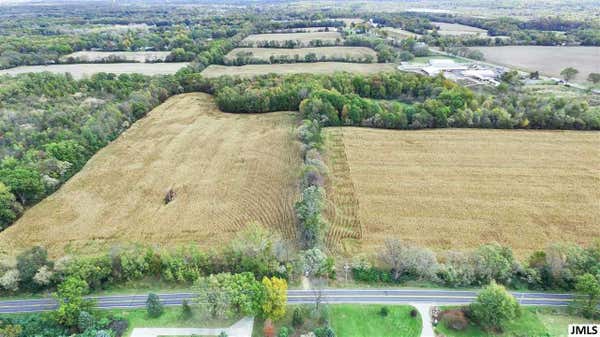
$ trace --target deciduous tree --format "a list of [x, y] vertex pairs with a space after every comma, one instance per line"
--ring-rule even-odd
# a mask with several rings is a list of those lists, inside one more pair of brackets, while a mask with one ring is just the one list
[[83, 311], [88, 311], [92, 308], [93, 302], [82, 297], [89, 291], [87, 283], [83, 280], [73, 277], [69, 277], [62, 283], [58, 287], [55, 297], [58, 303], [58, 308], [53, 314], [56, 321], [60, 324], [66, 327], [74, 327], [77, 325], [80, 314]]
[[273, 321], [277, 321], [283, 318], [286, 312], [287, 298], [287, 284], [286, 280], [275, 277], [270, 278], [264, 277], [262, 281], [262, 284], [264, 288], [264, 297], [262, 301], [262, 311], [264, 316], [273, 320]]
[[579, 296], [575, 300], [574, 304], [577, 310], [583, 315], [588, 318], [592, 318], [598, 315], [600, 302], [600, 283], [597, 277], [588, 273], [578, 277], [575, 289]]
[[572, 67], [568, 67], [564, 69], [563, 69], [560, 74], [566, 80], [564, 81], [569, 81], [575, 78], [575, 77], [579, 72], [578, 70]]
[[508, 322], [516, 318], [520, 315], [520, 308], [518, 303], [514, 297], [502, 286], [493, 282], [482, 290], [478, 295], [474, 303], [470, 305], [473, 316], [480, 325], [486, 329], [500, 329]]

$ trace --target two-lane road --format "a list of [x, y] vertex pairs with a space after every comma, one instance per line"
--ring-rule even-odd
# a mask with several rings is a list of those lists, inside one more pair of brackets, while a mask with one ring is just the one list
[[[321, 297], [323, 302], [328, 303], [400, 304], [417, 303], [436, 305], [468, 304], [474, 300], [478, 293], [473, 291], [414, 289], [324, 289], [320, 291], [314, 290], [288, 290], [288, 304], [313, 303], [316, 296]], [[56, 308], [56, 301], [50, 297], [42, 299], [14, 300], [0, 301], [0, 313], [18, 313], [48, 311]], [[568, 294], [544, 293], [531, 293], [513, 292], [513, 294], [522, 305], [551, 306], [567, 306], [574, 295]], [[90, 296], [95, 302], [97, 308], [104, 309], [131, 308], [144, 308], [147, 294], [139, 295]], [[161, 302], [166, 306], [173, 306], [180, 305], [185, 300], [192, 300], [197, 296], [193, 293], [169, 293], [164, 294], [158, 294]]]

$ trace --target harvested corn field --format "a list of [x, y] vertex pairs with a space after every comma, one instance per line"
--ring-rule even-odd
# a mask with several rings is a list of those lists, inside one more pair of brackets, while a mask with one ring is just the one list
[[[295, 113], [281, 112], [262, 114], [230, 114], [219, 111], [210, 95], [198, 93], [175, 96], [150, 112], [148, 116], [137, 122], [115, 141], [98, 152], [83, 169], [56, 192], [29, 210], [11, 227], [0, 233], [0, 247], [4, 251], [41, 244], [58, 256], [66, 248], [86, 252], [120, 243], [138, 243], [172, 245], [193, 242], [208, 246], [221, 245], [249, 222], [256, 221], [287, 237], [292, 237], [295, 229], [293, 204], [298, 196], [296, 184], [301, 157], [294, 133]], [[172, 202], [165, 204], [165, 195], [170, 188], [176, 194]]]
[[88, 62], [107, 62], [120, 60], [145, 63], [143, 62], [153, 62], [164, 61], [170, 53], [169, 51], [139, 51], [135, 52], [117, 51], [78, 51], [61, 57], [61, 61], [66, 62], [66, 61], [81, 62], [85, 63]]
[[173, 74], [190, 63], [185, 62], [170, 62], [168, 63], [123, 63], [77, 64], [60, 64], [46, 65], [22, 66], [0, 70], [0, 75], [16, 75], [24, 73], [33, 73], [48, 72], [61, 74], [70, 73], [76, 79], [80, 79], [88, 77], [101, 72], [118, 74], [133, 74], [138, 73], [151, 76], [155, 75]]
[[259, 45], [262, 43], [271, 42], [282, 43], [286, 41], [297, 41], [301, 45], [309, 45], [313, 41], [320, 41], [328, 43], [333, 43], [342, 38], [341, 33], [335, 32], [314, 32], [292, 33], [281, 33], [259, 34], [248, 35], [241, 43], [242, 45], [251, 46]]
[[362, 238], [362, 249], [372, 251], [387, 238], [403, 239], [436, 249], [457, 249], [474, 248], [483, 243], [496, 242], [511, 246], [520, 256], [553, 242], [569, 241], [585, 244], [600, 236], [600, 134], [596, 132], [562, 131], [523, 131], [448, 129], [421, 131], [380, 130], [361, 128], [327, 128], [327, 163], [329, 167], [331, 185], [328, 191], [329, 205], [327, 216], [331, 223], [330, 245], [335, 246], [347, 239]]
[[353, 60], [363, 62], [372, 62], [377, 60], [377, 54], [373, 49], [365, 47], [321, 47], [319, 48], [298, 48], [294, 49], [278, 48], [237, 48], [228, 53], [225, 57], [226, 61], [231, 62], [241, 57], [254, 59], [267, 62], [270, 60], [271, 56], [278, 58], [286, 57], [293, 61], [294, 59], [304, 61], [306, 56], [313, 53], [319, 60], [323, 58], [328, 59], [332, 59]]
[[250, 77], [272, 73], [279, 74], [296, 74], [301, 73], [324, 74], [330, 74], [343, 71], [352, 73], [367, 74], [396, 70], [395, 65], [387, 63], [356, 63], [334, 62], [317, 62], [313, 63], [272, 64], [253, 64], [241, 66], [231, 66], [211, 65], [202, 71], [202, 77], [212, 78], [226, 75], [231, 76]]

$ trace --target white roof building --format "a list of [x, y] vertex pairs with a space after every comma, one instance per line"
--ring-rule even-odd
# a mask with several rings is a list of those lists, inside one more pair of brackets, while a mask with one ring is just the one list
[[434, 76], [442, 72], [461, 70], [467, 70], [468, 66], [464, 64], [457, 63], [451, 59], [429, 59], [429, 65], [422, 68], [422, 71], [431, 76]]
[[497, 76], [496, 72], [490, 69], [470, 69], [461, 72], [463, 76], [472, 77], [481, 80], [486, 80], [493, 79]]

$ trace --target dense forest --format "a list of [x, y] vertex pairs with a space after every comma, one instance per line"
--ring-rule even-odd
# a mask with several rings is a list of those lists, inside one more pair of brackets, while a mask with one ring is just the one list
[[479, 95], [470, 90], [440, 76], [430, 77], [407, 73], [391, 73], [366, 76], [340, 73], [332, 76], [296, 75], [282, 77], [266, 75], [252, 80], [246, 79], [221, 78], [210, 82], [210, 92], [214, 93], [219, 107], [227, 112], [262, 112], [282, 110], [299, 110], [302, 103], [312, 111], [311, 119], [323, 120], [323, 125], [353, 125], [405, 129], [453, 127], [556, 129], [600, 129], [600, 108], [592, 107], [581, 101], [531, 95], [515, 90], [509, 90], [507, 85], [500, 86], [494, 95]]

